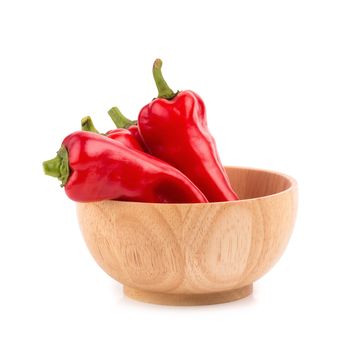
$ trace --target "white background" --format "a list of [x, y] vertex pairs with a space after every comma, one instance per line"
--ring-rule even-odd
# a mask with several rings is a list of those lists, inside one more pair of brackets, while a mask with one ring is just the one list
[[[320, 348], [349, 349], [349, 289], [350, 212], [349, 197], [350, 43], [349, 1], [269, 1], [60, 1], [0, 1], [0, 26], [1, 46], [0, 63], [1, 175], [0, 268], [0, 349], [273, 349]], [[88, 114], [93, 117], [98, 128], [104, 131], [113, 127], [105, 111], [117, 104], [128, 117], [135, 118], [140, 108], [156, 95], [151, 73], [152, 62], [157, 57], [163, 58], [163, 73], [173, 89], [191, 89], [199, 93], [206, 102], [210, 129], [215, 137], [223, 164], [266, 168], [291, 174], [299, 181], [300, 203], [297, 223], [288, 248], [279, 263], [264, 277], [256, 283], [254, 295], [242, 301], [210, 307], [180, 308], [147, 305], [126, 299], [122, 294], [121, 286], [102, 272], [89, 255], [78, 228], [74, 203], [68, 200], [56, 180], [43, 175], [41, 162], [54, 156], [64, 136], [79, 128], [80, 119]]]

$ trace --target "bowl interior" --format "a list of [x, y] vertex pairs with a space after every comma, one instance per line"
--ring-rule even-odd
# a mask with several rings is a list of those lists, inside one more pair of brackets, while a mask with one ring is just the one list
[[232, 186], [237, 193], [240, 199], [249, 199], [273, 195], [289, 189], [293, 185], [293, 180], [289, 177], [285, 175], [265, 170], [244, 168], [229, 167], [225, 167]]

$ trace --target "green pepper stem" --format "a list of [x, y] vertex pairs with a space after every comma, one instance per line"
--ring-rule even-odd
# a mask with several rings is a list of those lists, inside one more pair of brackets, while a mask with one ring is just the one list
[[46, 175], [59, 178], [58, 177], [61, 175], [60, 170], [62, 159], [62, 158], [57, 155], [57, 156], [50, 160], [44, 161], [43, 164], [43, 168]]
[[125, 117], [117, 107], [112, 107], [108, 112], [109, 115], [113, 121], [117, 128], [122, 128], [126, 129], [133, 125], [137, 124], [137, 120], [133, 121]]
[[43, 169], [45, 174], [49, 176], [55, 177], [62, 182], [60, 187], [62, 187], [67, 183], [70, 173], [68, 158], [68, 152], [66, 148], [62, 145], [55, 158], [48, 160], [43, 162]]
[[162, 69], [162, 63], [161, 59], [156, 59], [153, 65], [153, 75], [158, 91], [158, 98], [164, 98], [170, 100], [176, 96], [178, 92], [174, 93], [174, 91], [169, 87], [164, 78], [162, 74], [161, 67]]
[[81, 123], [81, 130], [86, 131], [97, 133], [99, 134], [99, 131], [96, 129], [90, 116], [89, 116], [82, 118]]

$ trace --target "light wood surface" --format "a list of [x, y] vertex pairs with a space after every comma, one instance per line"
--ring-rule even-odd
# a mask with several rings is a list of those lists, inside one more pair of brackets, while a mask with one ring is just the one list
[[252, 294], [253, 286], [251, 283], [250, 285], [228, 291], [212, 293], [190, 294], [180, 294], [162, 293], [146, 291], [124, 286], [124, 294], [133, 299], [140, 301], [149, 303], [165, 305], [188, 306], [207, 305], [230, 302], [244, 298]]
[[251, 294], [251, 284], [268, 271], [282, 255], [293, 229], [297, 207], [297, 189], [296, 182], [288, 176], [268, 171], [252, 169], [228, 167], [227, 172], [233, 186], [242, 200], [229, 202], [194, 204], [161, 204], [109, 201], [90, 203], [78, 203], [77, 208], [80, 226], [89, 250], [102, 269], [125, 286], [125, 294], [132, 298], [153, 303], [177, 305], [193, 305], [217, 303], [231, 301]]

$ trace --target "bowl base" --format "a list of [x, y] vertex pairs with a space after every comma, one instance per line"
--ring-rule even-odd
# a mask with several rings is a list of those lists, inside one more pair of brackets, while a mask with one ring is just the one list
[[251, 295], [253, 290], [253, 285], [251, 284], [246, 286], [236, 289], [221, 292], [201, 294], [173, 294], [154, 292], [146, 291], [124, 286], [124, 294], [130, 298], [136, 300], [147, 303], [158, 304], [162, 305], [185, 306], [207, 305], [225, 303], [241, 299]]

